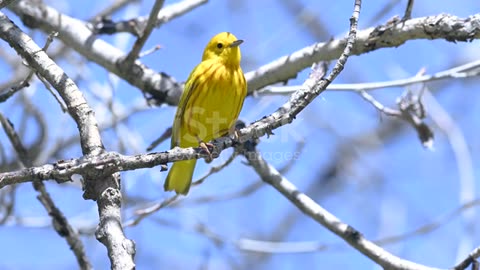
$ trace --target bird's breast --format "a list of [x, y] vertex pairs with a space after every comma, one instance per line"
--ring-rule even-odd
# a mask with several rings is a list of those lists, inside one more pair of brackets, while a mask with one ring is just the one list
[[[184, 114], [182, 129], [185, 137], [190, 137], [191, 146], [198, 144], [198, 140], [208, 141], [226, 134], [237, 119], [241, 109], [246, 93], [246, 85], [243, 73], [240, 67], [232, 67], [216, 62], [211, 63], [202, 63], [195, 71], [200, 73], [196, 75], [193, 73], [191, 77], [197, 77], [192, 82], [192, 93], [187, 103], [187, 107]], [[192, 138], [198, 139], [192, 141]]]

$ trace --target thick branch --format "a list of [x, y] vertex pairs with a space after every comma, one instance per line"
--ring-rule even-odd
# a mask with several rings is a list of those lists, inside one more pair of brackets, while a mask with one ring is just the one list
[[[203, 153], [201, 148], [187, 148], [185, 149], [177, 148], [166, 152], [127, 156], [114, 152], [107, 152], [94, 156], [86, 156], [74, 159], [62, 160], [55, 163], [36, 167], [32, 167], [16, 171], [0, 173], [0, 188], [9, 185], [40, 180], [45, 180], [54, 179], [61, 183], [62, 182], [71, 181], [72, 175], [92, 176], [99, 178], [118, 172], [152, 167], [179, 160], [194, 159], [209, 156]], [[226, 137], [215, 143], [220, 151], [233, 145], [232, 139]]]
[[[83, 153], [88, 156], [94, 156], [104, 151], [96, 120], [93, 111], [87, 103], [81, 92], [75, 84], [59, 66], [27, 35], [9, 20], [7, 16], [0, 12], [0, 37], [10, 44], [28, 64], [34, 70], [56, 89], [67, 106], [69, 113], [77, 124], [80, 135], [80, 140]], [[134, 246], [133, 242], [125, 238], [121, 225], [120, 212], [120, 199], [110, 201], [112, 192], [120, 196], [119, 187], [119, 174], [107, 175], [102, 178], [89, 177], [85, 179], [85, 197], [97, 200], [100, 215], [99, 240], [107, 246], [112, 269], [130, 269], [134, 268], [132, 247]], [[112, 215], [112, 211], [117, 212]]]
[[[462, 41], [470, 41], [480, 38], [480, 13], [466, 18], [461, 18], [447, 14], [410, 19], [405, 21], [395, 20], [383, 25], [358, 31], [357, 40], [352, 49], [352, 55], [359, 55], [382, 48], [386, 48], [397, 47], [410, 40], [421, 39], [442, 39], [453, 42]], [[284, 56], [245, 75], [249, 86], [249, 93], [274, 83], [283, 82], [296, 77], [297, 73], [309, 67], [314, 63], [321, 61], [330, 61], [338, 58], [346, 44], [347, 38], [335, 39], [328, 42], [317, 43], [297, 51], [289, 55]]]

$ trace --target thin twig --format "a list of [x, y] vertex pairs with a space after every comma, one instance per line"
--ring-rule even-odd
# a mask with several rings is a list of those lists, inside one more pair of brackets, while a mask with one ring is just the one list
[[3, 215], [0, 219], [0, 224], [5, 224], [9, 219], [12, 215], [15, 208], [16, 197], [17, 191], [17, 185], [12, 185], [0, 190], [0, 211]]
[[[73, 228], [60, 210], [55, 204], [47, 191], [43, 182], [35, 181], [33, 184], [35, 190], [40, 193], [37, 197], [52, 218], [53, 227], [61, 237], [64, 237], [69, 245], [75, 256], [79, 265], [80, 269], [93, 269], [86, 255], [84, 247], [77, 232]], [[27, 154], [26, 150], [10, 122], [0, 113], [0, 122], [4, 129], [19, 157], [19, 159], [23, 166], [32, 166], [31, 160]]]
[[[406, 79], [393, 80], [384, 82], [361, 83], [347, 84], [332, 84], [327, 87], [327, 90], [334, 91], [358, 91], [360, 90], [367, 91], [387, 88], [402, 87], [414, 84], [431, 82], [439, 80], [452, 79], [461, 79], [478, 76], [480, 75], [480, 60], [476, 60], [450, 69], [438, 72], [431, 75], [422, 75], [420, 76], [416, 75]], [[306, 87], [299, 85], [294, 86], [270, 86], [262, 89], [256, 92], [256, 95], [262, 96], [263, 95], [290, 95], [299, 89], [303, 89]]]
[[361, 97], [365, 100], [374, 106], [378, 110], [388, 116], [395, 117], [399, 119], [403, 120], [410, 124], [416, 131], [419, 138], [423, 146], [429, 150], [433, 150], [433, 142], [434, 134], [431, 128], [422, 120], [424, 117], [422, 110], [418, 111], [417, 112], [417, 108], [423, 108], [423, 104], [421, 102], [421, 96], [414, 95], [410, 93], [408, 89], [407, 89], [405, 94], [400, 97], [397, 102], [399, 109], [393, 109], [385, 106], [374, 98], [374, 97], [363, 90], [356, 91], [361, 95]]
[[[172, 207], [197, 206], [202, 204], [226, 201], [240, 198], [244, 198], [252, 194], [257, 191], [261, 188], [265, 186], [263, 182], [259, 179], [254, 181], [250, 184], [244, 187], [239, 190], [228, 193], [222, 193], [213, 195], [215, 196], [209, 195], [201, 197], [192, 198], [188, 200], [184, 200], [181, 202], [173, 204]], [[287, 173], [291, 169], [292, 169], [297, 160], [292, 158], [281, 168], [280, 167], [279, 171], [282, 175]], [[303, 150], [305, 145], [305, 141], [299, 141], [295, 148], [295, 152], [300, 154]]]
[[162, 48], [162, 46], [161, 45], [157, 45], [153, 47], [152, 48], [147, 50], [140, 53], [138, 57], [141, 58], [142, 58], [151, 54]]
[[137, 210], [135, 213], [137, 217], [124, 223], [123, 226], [125, 227], [129, 227], [138, 225], [143, 219], [154, 213], [167, 206], [176, 201], [182, 197], [178, 194], [176, 194], [166, 199], [159, 203], [153, 205], [147, 208]]
[[[60, 106], [62, 110], [64, 113], [68, 111], [68, 110], [66, 106], [60, 99], [50, 86], [50, 85], [42, 76], [37, 73], [37, 76], [40, 80], [44, 84], [46, 88], [55, 99]], [[43, 48], [43, 51], [46, 53], [51, 43], [53, 42], [54, 38], [58, 36], [58, 32], [52, 32], [48, 35], [47, 40]]]
[[[135, 214], [138, 215], [133, 219], [125, 223], [124, 226], [128, 227], [129, 226], [133, 226], [137, 225], [145, 218], [157, 212], [161, 209], [172, 204], [182, 197], [177, 194], [159, 202], [152, 205], [147, 208], [135, 210]], [[192, 182], [191, 186], [194, 187], [198, 186], [204, 182], [211, 175], [220, 171], [231, 163], [237, 155], [235, 151], [226, 161], [219, 165], [211, 167], [208, 173], [207, 173], [196, 181]]]
[[386, 3], [373, 15], [372, 16], [365, 25], [372, 25], [377, 24], [380, 19], [391, 11], [397, 5], [403, 0], [391, 0]]
[[150, 151], [154, 149], [157, 146], [166, 140], [171, 137], [172, 131], [172, 127], [169, 127], [164, 131], [160, 137], [155, 140], [147, 147], [146, 151]]
[[359, 90], [358, 92], [362, 98], [371, 104], [378, 110], [386, 115], [396, 117], [400, 117], [402, 116], [402, 112], [385, 106], [380, 102], [375, 99], [374, 97], [363, 90]]
[[414, 3], [414, 0], [408, 0], [408, 1], [403, 18], [401, 19], [405, 21], [406, 20], [411, 19], [412, 12]]
[[[89, 21], [93, 23], [91, 27], [95, 34], [113, 34], [125, 32], [133, 35], [137, 37], [140, 37], [146, 26], [149, 17], [145, 16], [141, 16], [130, 19], [118, 21], [114, 21], [109, 17], [104, 15], [99, 17], [98, 15]], [[187, 13], [197, 7], [207, 2], [207, 0], [184, 0], [179, 2], [171, 4], [161, 9], [157, 16], [157, 20], [154, 27], [158, 27], [171, 20]]]
[[8, 90], [4, 93], [0, 95], [0, 103], [3, 102], [4, 102], [20, 90], [24, 88], [29, 86], [30, 82], [30, 81], [35, 73], [33, 70], [30, 70], [25, 79], [24, 79], [17, 85], [13, 86]]
[[60, 106], [61, 110], [65, 113], [68, 112], [68, 108], [66, 106], [61, 100], [55, 93], [52, 89], [51, 85], [42, 77], [42, 76], [38, 75], [37, 76], [42, 83], [43, 83], [45, 87], [49, 92], [55, 99]]
[[109, 16], [114, 13], [126, 6], [128, 4], [137, 3], [141, 1], [139, 0], [117, 0], [101, 11], [99, 12], [94, 16], [89, 19], [90, 22], [92, 22], [97, 18], [102, 17]]
[[442, 226], [455, 219], [456, 217], [469, 210], [480, 205], [480, 199], [477, 199], [464, 203], [458, 207], [438, 217], [433, 221], [407, 232], [397, 235], [389, 236], [373, 241], [379, 245], [387, 245], [397, 243], [416, 236], [425, 234], [430, 233], [436, 230]]
[[205, 175], [201, 177], [197, 180], [192, 182], [192, 186], [196, 186], [200, 185], [209, 177], [214, 174], [219, 172], [226, 167], [237, 157], [238, 153], [236, 151], [230, 155], [228, 159], [221, 164], [218, 164], [220, 165], [210, 167], [210, 169]]
[[141, 35], [134, 44], [132, 49], [125, 59], [125, 64], [128, 68], [139, 56], [140, 52], [147, 40], [156, 24], [158, 14], [164, 3], [164, 0], [156, 0], [154, 5], [149, 16], [146, 27]]

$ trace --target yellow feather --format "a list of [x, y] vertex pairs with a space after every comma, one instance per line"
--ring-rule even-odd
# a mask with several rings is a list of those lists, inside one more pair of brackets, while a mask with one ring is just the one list
[[194, 168], [195, 168], [196, 160], [188, 160], [184, 161], [179, 161], [174, 163], [169, 173], [164, 185], [164, 190], [175, 190], [177, 194], [182, 194], [186, 195], [189, 190], [191, 181], [185, 181], [188, 179], [192, 179]]
[[[184, 91], [180, 100], [175, 117], [172, 129], [171, 147], [196, 147], [201, 142], [207, 142], [227, 134], [235, 123], [241, 110], [247, 90], [244, 75], [240, 66], [241, 54], [238, 46], [242, 41], [237, 39], [232, 33], [224, 32], [213, 37], [207, 45], [204, 51], [201, 63], [194, 68], [186, 82]], [[173, 190], [179, 194], [187, 195], [191, 183], [196, 160], [175, 162], [168, 174], [164, 187], [166, 191]]]

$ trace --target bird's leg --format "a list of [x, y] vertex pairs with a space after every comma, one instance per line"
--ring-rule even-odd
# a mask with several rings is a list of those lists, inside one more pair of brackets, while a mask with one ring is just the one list
[[197, 139], [199, 143], [199, 147], [201, 148], [207, 153], [208, 157], [205, 158], [205, 160], [208, 164], [209, 163], [213, 160], [213, 158], [212, 154], [210, 150], [211, 148], [213, 150], [215, 146], [212, 144], [207, 142], [206, 144], [203, 140], [202, 140], [197, 137]]

